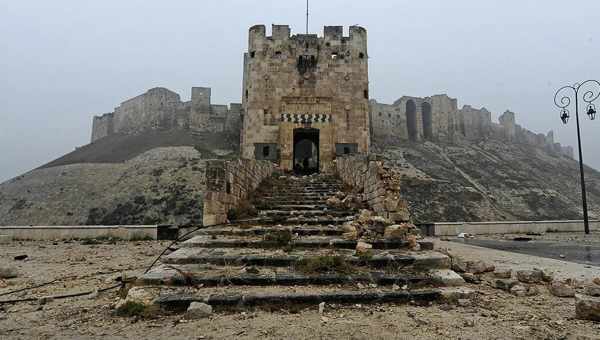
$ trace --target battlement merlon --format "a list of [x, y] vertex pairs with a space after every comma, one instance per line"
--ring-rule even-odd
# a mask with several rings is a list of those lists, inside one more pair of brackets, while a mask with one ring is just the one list
[[248, 45], [250, 51], [258, 51], [269, 45], [285, 42], [293, 38], [297, 38], [294, 40], [302, 40], [308, 38], [324, 41], [325, 43], [338, 42], [345, 42], [351, 45], [366, 51], [367, 45], [367, 33], [366, 29], [360, 26], [349, 26], [349, 36], [343, 36], [343, 26], [324, 26], [322, 38], [315, 34], [297, 34], [292, 37], [289, 25], [272, 25], [272, 36], [266, 36], [266, 25], [253, 25], [249, 30], [249, 38]]

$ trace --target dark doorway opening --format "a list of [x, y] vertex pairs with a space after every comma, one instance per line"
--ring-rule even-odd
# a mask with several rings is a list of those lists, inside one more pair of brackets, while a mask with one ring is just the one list
[[416, 104], [412, 99], [407, 101], [406, 106], [406, 116], [408, 136], [410, 141], [416, 141], [418, 134], [417, 126], [416, 109]]
[[424, 138], [427, 140], [431, 140], [433, 139], [432, 118], [432, 109], [430, 104], [426, 102], [422, 102], [422, 116], [423, 130]]
[[294, 171], [296, 174], [305, 175], [311, 174], [319, 172], [319, 130], [312, 128], [300, 128], [294, 130], [294, 145], [293, 156]]

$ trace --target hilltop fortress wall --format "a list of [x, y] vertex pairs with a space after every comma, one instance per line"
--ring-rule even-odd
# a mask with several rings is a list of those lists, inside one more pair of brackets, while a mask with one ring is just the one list
[[479, 109], [466, 105], [458, 109], [457, 100], [442, 94], [424, 98], [404, 96], [397, 100], [392, 104], [384, 104], [371, 99], [370, 104], [371, 133], [374, 143], [392, 144], [398, 141], [412, 141], [416, 142], [433, 141], [455, 142], [460, 139], [471, 141], [477, 141], [491, 138], [513, 143], [527, 144], [542, 148], [554, 154], [564, 155], [573, 158], [573, 148], [555, 142], [553, 131], [543, 134], [537, 134], [522, 127], [516, 123], [515, 113], [507, 111], [500, 116], [498, 123], [492, 122], [491, 112], [484, 108]]
[[564, 155], [573, 158], [573, 149], [555, 143], [552, 131], [547, 134], [536, 134], [516, 124], [515, 112], [505, 111], [496, 122], [492, 122], [490, 110], [465, 105], [458, 109], [458, 100], [444, 94], [422, 97], [402, 96], [392, 104], [384, 104], [370, 99], [369, 92], [367, 37], [367, 29], [357, 26], [350, 26], [346, 37], [342, 26], [325, 26], [322, 34], [292, 34], [289, 25], [273, 25], [269, 36], [264, 25], [254, 25], [248, 31], [248, 50], [244, 53], [243, 64], [241, 104], [217, 105], [211, 103], [211, 89], [207, 87], [192, 87], [190, 101], [182, 102], [179, 94], [162, 87], [152, 88], [145, 93], [123, 102], [110, 113], [94, 117], [91, 142], [115, 134], [136, 134], [149, 130], [187, 130], [193, 133], [223, 133], [240, 141], [240, 154], [242, 158], [278, 161], [284, 169], [291, 169], [305, 160], [312, 160], [320, 170], [325, 171], [333, 166], [333, 160], [339, 155], [357, 153], [368, 154], [372, 142], [379, 145], [393, 144], [401, 141], [422, 142], [428, 141], [454, 143], [461, 141], [477, 141], [492, 139], [540, 147], [556, 155]]
[[[564, 155], [573, 158], [573, 148], [555, 142], [553, 130], [545, 134], [532, 132], [516, 123], [516, 114], [508, 110], [499, 117], [499, 123], [492, 122], [491, 114], [486, 108], [476, 109], [466, 104], [458, 110], [457, 99], [442, 94], [423, 98], [417, 97], [403, 96], [392, 104], [384, 104], [371, 99], [369, 103], [371, 136], [374, 143], [393, 143], [399, 141], [437, 141], [454, 142], [460, 139], [475, 141], [492, 138], [514, 143], [528, 144], [543, 148], [552, 153]], [[145, 93], [125, 101], [112, 112], [93, 117], [92, 142], [115, 133], [134, 134], [150, 129], [187, 129], [200, 132], [226, 133], [239, 136], [242, 125], [243, 104], [217, 105], [211, 103], [211, 89], [206, 87], [193, 87], [191, 101], [182, 102], [178, 94], [165, 88], [152, 88]]]
[[200, 132], [211, 132], [215, 133], [226, 132], [239, 133], [241, 109], [241, 104], [219, 105], [211, 104], [211, 88], [197, 87], [192, 88], [191, 100], [187, 102], [182, 102], [178, 94], [165, 88], [157, 87], [149, 90], [145, 93], [125, 101], [120, 104], [113, 112], [93, 117], [91, 142], [115, 133], [126, 134], [136, 134], [148, 130], [160, 130], [183, 129]]

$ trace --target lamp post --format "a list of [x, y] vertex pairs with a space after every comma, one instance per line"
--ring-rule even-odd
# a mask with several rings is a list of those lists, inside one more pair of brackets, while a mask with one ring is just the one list
[[576, 119], [578, 145], [580, 172], [583, 211], [584, 219], [584, 229], [586, 234], [590, 234], [587, 206], [587, 199], [584, 174], [584, 170], [580, 132], [580, 124], [578, 111], [579, 107], [579, 95], [582, 91], [581, 99], [586, 103], [587, 114], [591, 120], [594, 120], [596, 115], [596, 109], [593, 103], [600, 95], [600, 83], [596, 80], [586, 80], [586, 81], [572, 85], [563, 86], [555, 92], [554, 101], [555, 105], [561, 109], [560, 113], [560, 117], [563, 123], [567, 124], [570, 117], [568, 108], [572, 100], [570, 94], [574, 95], [574, 99]]

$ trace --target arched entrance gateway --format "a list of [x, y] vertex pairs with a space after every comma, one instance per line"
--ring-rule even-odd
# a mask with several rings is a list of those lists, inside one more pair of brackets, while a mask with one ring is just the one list
[[319, 130], [314, 128], [298, 128], [293, 131], [294, 136], [293, 161], [293, 168], [295, 173], [298, 174], [306, 175], [319, 172]]

